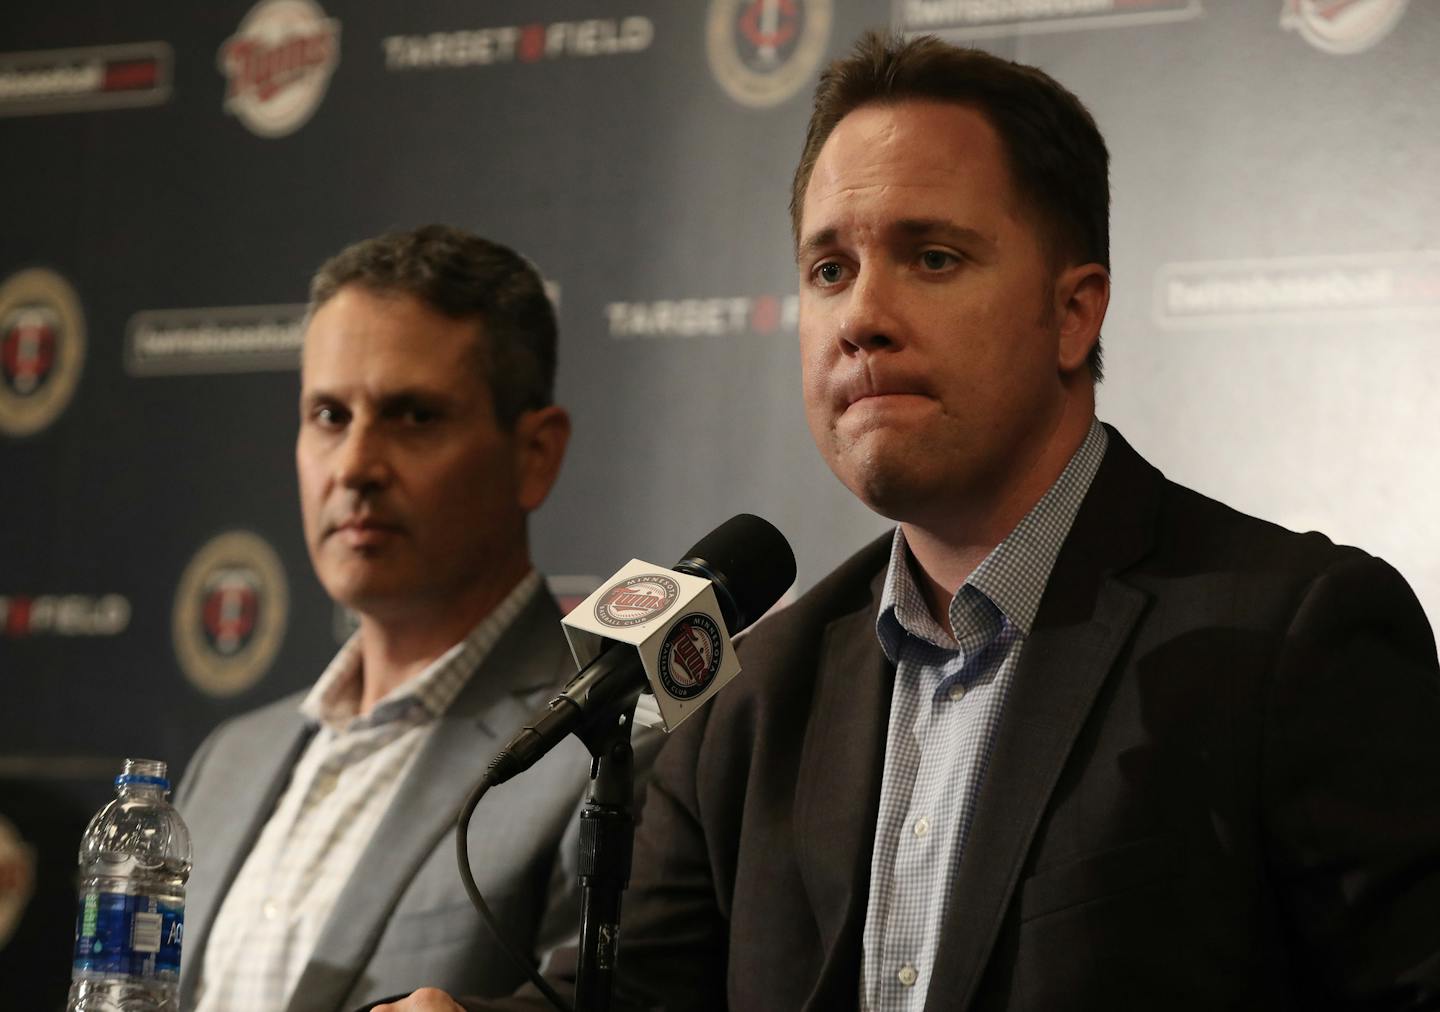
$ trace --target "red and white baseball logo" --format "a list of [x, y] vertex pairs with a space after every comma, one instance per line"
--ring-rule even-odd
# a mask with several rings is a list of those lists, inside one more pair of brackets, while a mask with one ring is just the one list
[[1324, 51], [1337, 54], [1351, 54], [1370, 48], [1391, 31], [1404, 15], [1408, 0], [1285, 0], [1280, 22], [1282, 28], [1296, 31], [1311, 44]]
[[260, 603], [259, 582], [254, 572], [246, 568], [225, 568], [210, 574], [203, 591], [202, 622], [206, 637], [217, 653], [227, 656], [233, 655], [245, 647], [256, 627]]
[[29, 396], [50, 377], [55, 360], [57, 337], [60, 326], [58, 315], [49, 307], [41, 305], [29, 305], [18, 308], [0, 323], [0, 376], [14, 394]]
[[237, 530], [218, 535], [194, 554], [181, 577], [172, 612], [172, 632], [177, 658], [184, 673], [196, 686], [213, 696], [231, 696], [250, 687], [266, 674], [283, 641], [288, 611], [288, 587], [282, 563], [270, 544], [252, 532]]
[[246, 14], [234, 36], [223, 42], [218, 55], [219, 70], [229, 80], [224, 107], [257, 135], [273, 138], [290, 134], [303, 126], [319, 107], [339, 59], [340, 21], [328, 17], [313, 0], [262, 0]]
[[52, 271], [38, 268], [21, 271], [0, 283], [0, 435], [27, 436], [44, 429], [63, 413], [77, 388], [85, 357], [85, 324], [78, 296], [66, 280]]
[[598, 622], [611, 627], [620, 628], [642, 624], [663, 614], [679, 599], [679, 584], [672, 578], [663, 574], [647, 573], [626, 578], [609, 587], [595, 605], [594, 614]]
[[663, 687], [672, 696], [679, 699], [691, 699], [703, 693], [713, 680], [720, 667], [723, 656], [723, 639], [717, 624], [708, 614], [697, 612], [682, 617], [668, 632], [659, 654], [659, 678]]
[[811, 79], [824, 56], [832, 24], [832, 0], [711, 0], [706, 29], [707, 54], [714, 77], [731, 97], [744, 105], [763, 108], [776, 105], [798, 92]]

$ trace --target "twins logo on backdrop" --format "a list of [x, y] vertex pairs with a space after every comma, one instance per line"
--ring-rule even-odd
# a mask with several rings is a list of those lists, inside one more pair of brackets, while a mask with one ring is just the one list
[[177, 658], [186, 677], [201, 690], [215, 696], [233, 696], [252, 686], [267, 672], [283, 640], [288, 614], [288, 585], [281, 561], [269, 543], [254, 533], [236, 529], [213, 538], [194, 555], [184, 571], [176, 593], [172, 616], [172, 634]]
[[727, 93], [737, 102], [757, 109], [774, 106], [793, 96], [812, 80], [827, 50], [833, 17], [832, 0], [711, 0], [706, 27], [706, 51], [713, 75]]
[[228, 81], [223, 107], [255, 134], [276, 139], [295, 132], [309, 120], [320, 105], [339, 60], [341, 22], [330, 17], [312, 0], [260, 0], [245, 16], [235, 34], [223, 43], [218, 54], [218, 68]]
[[594, 606], [595, 618], [604, 625], [617, 628], [642, 624], [660, 616], [674, 604], [679, 596], [679, 586], [675, 580], [663, 574], [649, 573], [629, 577], [612, 585]]
[[1194, 18], [1202, 13], [1201, 0], [892, 0], [892, 19], [896, 31], [935, 34], [953, 40], [958, 40], [1033, 33], [1157, 23]]
[[1370, 48], [1391, 32], [1405, 12], [1409, 0], [1286, 0], [1280, 19], [1280, 27], [1298, 32], [1304, 39], [1323, 51], [1336, 54], [1351, 54]]
[[37, 268], [21, 271], [0, 284], [0, 435], [27, 436], [40, 431], [57, 419], [70, 402], [80, 379], [86, 351], [85, 321], [78, 296], [66, 280], [52, 271]]
[[717, 623], [706, 613], [697, 612], [682, 616], [668, 632], [659, 652], [658, 675], [665, 690], [674, 698], [689, 699], [702, 694], [718, 672], [723, 658], [723, 640]]
[[164, 42], [145, 43], [0, 54], [0, 116], [58, 113], [160, 104], [169, 99], [173, 56], [170, 45]]

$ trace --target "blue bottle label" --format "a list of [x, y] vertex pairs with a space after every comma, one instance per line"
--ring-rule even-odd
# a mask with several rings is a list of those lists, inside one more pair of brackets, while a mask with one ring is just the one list
[[162, 902], [152, 896], [103, 893], [83, 894], [77, 926], [74, 970], [88, 976], [116, 974], [143, 978], [178, 976], [183, 938], [183, 907]]

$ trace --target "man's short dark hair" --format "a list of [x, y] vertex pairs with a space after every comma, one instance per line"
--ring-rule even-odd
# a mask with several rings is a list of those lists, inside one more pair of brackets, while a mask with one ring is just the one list
[[486, 378], [491, 387], [498, 424], [510, 429], [522, 412], [552, 404], [557, 355], [557, 326], [554, 310], [534, 266], [513, 250], [452, 226], [433, 224], [406, 231], [391, 232], [350, 245], [322, 265], [310, 283], [310, 313], [314, 312], [346, 285], [358, 285], [377, 293], [398, 292], [416, 297], [437, 312], [455, 319], [474, 319], [482, 325], [480, 346]]
[[[919, 100], [950, 102], [972, 106], [984, 115], [1001, 140], [1017, 196], [1033, 215], [1054, 265], [1097, 263], [1109, 270], [1109, 211], [1108, 150], [1094, 120], [1078, 98], [1043, 71], [980, 51], [956, 47], [929, 35], [905, 40], [872, 30], [860, 38], [851, 54], [832, 63], [823, 73], [817, 87], [802, 155], [794, 176], [790, 206], [794, 239], [798, 243], [805, 191], [819, 153], [838, 122], [861, 106]], [[1091, 374], [1098, 383], [1103, 368], [1098, 340], [1089, 360]]]

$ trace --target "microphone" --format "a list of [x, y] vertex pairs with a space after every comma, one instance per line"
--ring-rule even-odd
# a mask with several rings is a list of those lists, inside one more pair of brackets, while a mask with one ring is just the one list
[[[720, 671], [721, 656], [729, 653], [728, 637], [719, 636], [701, 601], [712, 598], [730, 635], [737, 634], [769, 610], [795, 580], [796, 568], [793, 554], [784, 536], [766, 520], [740, 513], [700, 540], [668, 573], [652, 565], [633, 562], [571, 614], [590, 609], [612, 616], [604, 621], [624, 642], [582, 633], [605, 646], [573, 679], [521, 728], [490, 764], [487, 779], [496, 786], [530, 767], [570, 734], [584, 735], [594, 721], [612, 721], [632, 707], [641, 692], [653, 688], [652, 670], [670, 645], [682, 664], [704, 654], [714, 683], [722, 683], [739, 671], [731, 656], [723, 656], [730, 668]], [[705, 697], [700, 687], [687, 680], [688, 695]], [[687, 578], [699, 578], [704, 584], [692, 584], [688, 591], [680, 585]], [[674, 692], [674, 680], [665, 673], [660, 680]], [[701, 610], [687, 613], [681, 605], [698, 603]], [[594, 623], [572, 623], [602, 629]], [[698, 651], [691, 638], [703, 644]]]

